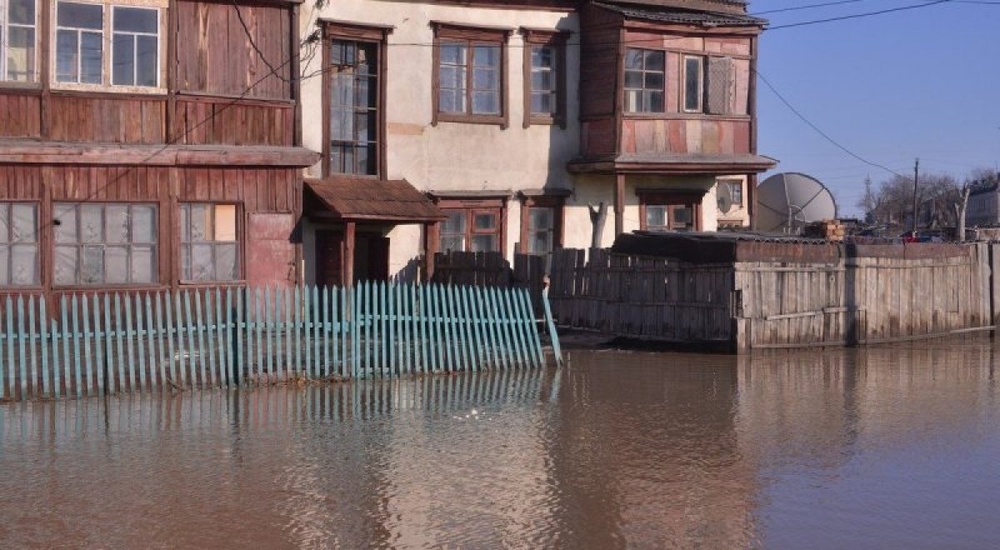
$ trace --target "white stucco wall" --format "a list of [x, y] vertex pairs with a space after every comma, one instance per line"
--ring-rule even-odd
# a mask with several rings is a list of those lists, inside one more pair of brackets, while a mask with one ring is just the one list
[[[327, 3], [321, 10], [305, 5], [301, 13], [301, 36], [306, 37], [316, 29], [317, 18], [364, 24], [394, 27], [387, 40], [385, 113], [387, 120], [386, 151], [387, 179], [405, 179], [423, 191], [510, 191], [548, 187], [568, 189], [573, 184], [564, 166], [579, 153], [578, 97], [579, 47], [567, 47], [567, 128], [545, 125], [523, 126], [523, 39], [519, 27], [571, 31], [570, 43], [579, 43], [577, 15], [543, 10], [473, 9], [468, 7], [371, 0], [339, 0]], [[433, 103], [433, 20], [472, 26], [512, 29], [507, 47], [508, 65], [505, 81], [508, 96], [509, 126], [443, 122], [432, 127]], [[302, 82], [303, 128], [304, 146], [323, 152], [322, 77], [316, 76]], [[398, 271], [421, 250], [420, 226], [401, 226], [391, 231], [390, 273]], [[516, 200], [509, 201], [505, 252], [510, 256], [519, 237], [519, 206]], [[319, 50], [302, 68], [303, 75], [320, 74], [323, 53]], [[307, 176], [320, 177], [320, 164], [307, 170]]]

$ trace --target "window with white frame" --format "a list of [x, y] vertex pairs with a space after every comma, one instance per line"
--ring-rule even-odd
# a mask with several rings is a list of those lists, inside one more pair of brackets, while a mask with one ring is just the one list
[[699, 56], [684, 56], [684, 88], [683, 107], [685, 112], [703, 112], [704, 85], [704, 59]]
[[55, 252], [54, 273], [56, 285], [144, 284], [158, 282], [157, 244], [157, 206], [152, 204], [106, 203], [55, 203]]
[[55, 78], [58, 83], [147, 88], [160, 87], [160, 9], [140, 6], [60, 1], [56, 5]]
[[181, 241], [181, 280], [188, 282], [210, 282], [233, 281], [240, 279], [240, 246], [238, 220], [238, 206], [234, 204], [189, 203], [180, 205]]
[[0, 81], [27, 82], [34, 82], [36, 78], [37, 51], [36, 47], [37, 11], [37, 0], [0, 0]]
[[33, 203], [17, 202], [0, 202], [0, 287], [35, 286], [39, 285], [39, 260], [38, 215], [37, 205]]

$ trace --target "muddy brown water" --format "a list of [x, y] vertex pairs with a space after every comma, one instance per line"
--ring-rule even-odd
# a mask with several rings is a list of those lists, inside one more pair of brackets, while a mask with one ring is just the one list
[[760, 353], [748, 357], [616, 351], [572, 351], [563, 368], [315, 386], [137, 396], [0, 405], [0, 547], [5, 548], [788, 548], [999, 548], [1000, 539], [1000, 406], [994, 369], [998, 349], [988, 337], [971, 337], [856, 350]]

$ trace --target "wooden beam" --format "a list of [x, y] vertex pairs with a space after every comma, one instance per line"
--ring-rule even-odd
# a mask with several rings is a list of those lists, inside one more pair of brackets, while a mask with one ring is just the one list
[[343, 282], [344, 286], [353, 286], [354, 282], [354, 257], [356, 246], [356, 222], [349, 221], [345, 224], [344, 247], [343, 262], [342, 266], [343, 270]]
[[616, 174], [614, 202], [615, 220], [615, 236], [624, 233], [624, 225], [625, 175], [621, 173]]
[[81, 144], [69, 144], [65, 143], [16, 141], [6, 143], [0, 151], [0, 163], [31, 164], [141, 165], [150, 166], [228, 166], [232, 165], [306, 167], [315, 163], [320, 155], [302, 147], [230, 146], [186, 146], [176, 145], [156, 146]]
[[430, 282], [433, 277], [435, 269], [435, 255], [438, 251], [440, 239], [440, 223], [424, 224], [424, 282]]

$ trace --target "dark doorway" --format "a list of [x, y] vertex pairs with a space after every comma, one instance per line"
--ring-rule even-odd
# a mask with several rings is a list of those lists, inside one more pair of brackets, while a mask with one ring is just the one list
[[319, 230], [316, 233], [315, 247], [316, 257], [316, 284], [322, 286], [343, 286], [343, 267], [344, 235], [343, 231]]
[[[385, 281], [389, 280], [389, 239], [378, 234], [358, 232], [356, 237], [354, 259], [353, 282], [366, 280]], [[342, 286], [344, 282], [344, 256], [346, 248], [343, 231], [335, 230], [316, 230], [316, 284], [323, 286]]]

